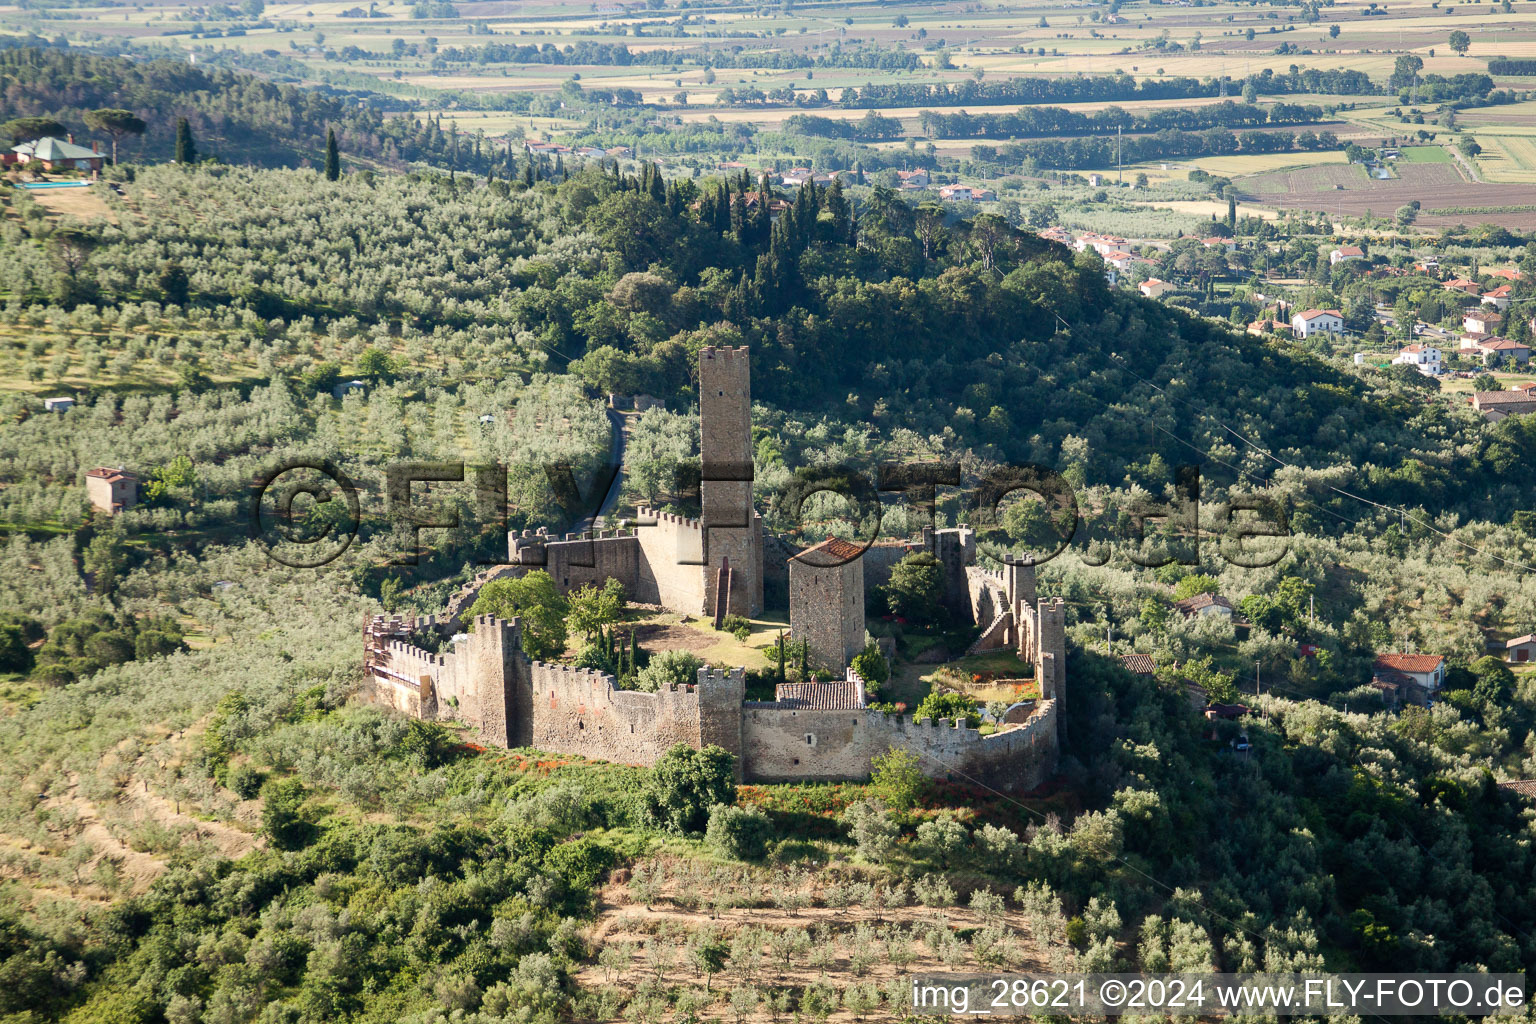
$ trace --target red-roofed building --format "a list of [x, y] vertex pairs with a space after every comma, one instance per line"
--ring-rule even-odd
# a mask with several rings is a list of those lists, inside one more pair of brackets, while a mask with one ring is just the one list
[[1427, 694], [1433, 694], [1442, 687], [1445, 679], [1445, 658], [1437, 655], [1394, 653], [1378, 654], [1373, 664], [1373, 670], [1377, 678], [1392, 682], [1409, 682]]
[[1341, 262], [1363, 259], [1365, 255], [1361, 248], [1351, 245], [1345, 245], [1333, 250], [1330, 254], [1330, 265], [1335, 265]]
[[1510, 303], [1512, 295], [1512, 287], [1506, 283], [1486, 292], [1481, 296], [1483, 304], [1490, 305], [1501, 311], [1506, 310]]
[[1305, 337], [1319, 333], [1342, 334], [1344, 329], [1344, 321], [1340, 311], [1331, 309], [1324, 310], [1310, 309], [1295, 314], [1291, 321], [1293, 331], [1297, 337]]

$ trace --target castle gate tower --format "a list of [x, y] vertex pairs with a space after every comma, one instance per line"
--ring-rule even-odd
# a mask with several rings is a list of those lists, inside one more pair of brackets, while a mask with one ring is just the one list
[[761, 615], [763, 602], [761, 522], [754, 509], [752, 497], [753, 455], [750, 422], [750, 361], [747, 347], [707, 347], [699, 353], [699, 381], [702, 469], [701, 482], [702, 528], [704, 536], [706, 615], [716, 610], [716, 591], [722, 565], [728, 560], [730, 588], [726, 610], [728, 614]]

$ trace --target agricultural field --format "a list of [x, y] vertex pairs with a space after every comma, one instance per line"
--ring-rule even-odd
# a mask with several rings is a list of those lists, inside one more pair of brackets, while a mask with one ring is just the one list
[[1475, 137], [1482, 150], [1475, 159], [1480, 176], [1489, 182], [1536, 183], [1536, 138], [1489, 134], [1479, 132]]
[[[1359, 217], [1368, 213], [1389, 217], [1397, 207], [1418, 200], [1423, 208], [1417, 223], [1428, 226], [1484, 222], [1514, 227], [1531, 223], [1530, 204], [1536, 204], [1536, 185], [1520, 183], [1467, 182], [1454, 163], [1407, 161], [1393, 166], [1395, 177], [1384, 179], [1370, 178], [1363, 166], [1337, 164], [1266, 173], [1237, 179], [1235, 185], [1246, 198], [1288, 209], [1322, 211], [1340, 217]], [[1455, 208], [1476, 211], [1464, 213], [1436, 212]]]

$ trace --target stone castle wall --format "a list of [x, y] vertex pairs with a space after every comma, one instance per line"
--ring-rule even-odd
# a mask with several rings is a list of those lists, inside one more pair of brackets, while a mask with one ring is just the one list
[[635, 601], [662, 605], [669, 609], [695, 615], [706, 613], [703, 529], [699, 521], [642, 507], [638, 511], [640, 519], [655, 524], [636, 527], [635, 532], [639, 542], [639, 565], [635, 587], [631, 592]]
[[1010, 792], [1037, 788], [1054, 772], [1059, 755], [1055, 701], [1041, 701], [1034, 715], [1022, 726], [986, 736], [942, 718], [938, 723], [868, 710], [846, 711], [780, 708], [771, 703], [748, 703], [743, 709], [744, 776], [749, 780], [770, 781], [814, 780], [819, 781], [851, 780], [869, 777], [872, 760], [894, 746], [918, 754], [923, 772], [931, 777], [978, 782]]
[[532, 661], [519, 651], [519, 624], [482, 616], [475, 619], [473, 632], [439, 655], [390, 637], [391, 630], [410, 632], [411, 621], [375, 619], [366, 632], [365, 660], [374, 698], [416, 718], [463, 721], [474, 729], [477, 742], [500, 747], [531, 747], [612, 762], [649, 765], [678, 742], [696, 749], [713, 743], [737, 756], [738, 771], [745, 780], [838, 780], [868, 777], [872, 759], [899, 745], [919, 755], [927, 775], [982, 782], [999, 789], [1024, 790], [1039, 786], [1056, 767], [1056, 701], [1045, 700], [1025, 725], [986, 737], [972, 729], [865, 710], [841, 711], [789, 708], [766, 702], [744, 703], [744, 671], [701, 669], [697, 684], [648, 693], [620, 690], [612, 676], [584, 669]]

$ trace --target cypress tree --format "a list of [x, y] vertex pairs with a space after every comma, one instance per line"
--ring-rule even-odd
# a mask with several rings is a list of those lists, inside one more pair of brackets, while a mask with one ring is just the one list
[[187, 164], [194, 163], [197, 158], [196, 147], [188, 120], [185, 117], [178, 119], [176, 131], [175, 148], [175, 162], [179, 164]]
[[1228, 225], [1235, 233], [1237, 214], [1235, 194], [1229, 194], [1228, 199], [1228, 208], [1227, 219]]
[[329, 127], [327, 137], [325, 159], [325, 176], [328, 181], [335, 182], [340, 178], [340, 165], [339, 150], [334, 129]]

